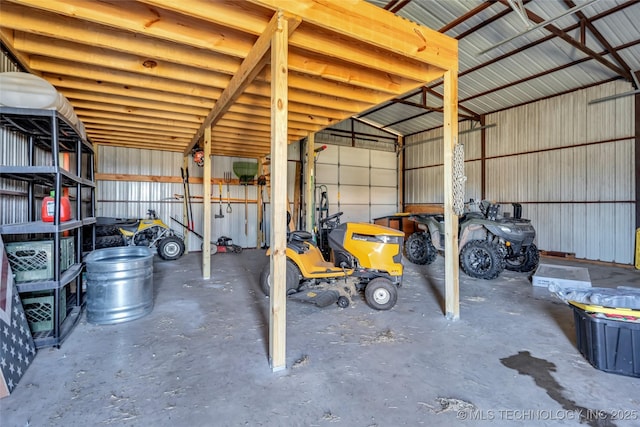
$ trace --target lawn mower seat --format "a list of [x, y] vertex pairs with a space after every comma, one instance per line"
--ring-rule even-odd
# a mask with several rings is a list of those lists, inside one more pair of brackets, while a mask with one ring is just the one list
[[299, 231], [294, 231], [289, 234], [289, 241], [288, 246], [292, 249], [296, 250], [297, 253], [301, 254], [306, 251], [306, 245], [303, 243], [312, 240], [312, 234], [306, 231], [301, 230]]

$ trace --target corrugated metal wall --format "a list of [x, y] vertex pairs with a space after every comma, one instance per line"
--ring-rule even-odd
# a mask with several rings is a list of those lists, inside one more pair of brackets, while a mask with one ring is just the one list
[[[409, 136], [405, 140], [405, 204], [444, 203], [443, 185], [443, 150], [444, 144], [442, 128], [437, 129]], [[481, 198], [481, 131], [472, 131], [472, 122], [461, 122], [459, 130], [460, 134], [458, 139], [460, 143], [464, 144], [465, 156], [465, 174], [467, 178], [465, 193], [465, 200]]]
[[[579, 258], [631, 264], [634, 258], [635, 222], [634, 101], [632, 96], [590, 105], [590, 100], [632, 90], [626, 82], [614, 82], [486, 116], [486, 123], [497, 125], [486, 130], [486, 198], [498, 201], [505, 207], [514, 202], [523, 203], [523, 216], [531, 219], [538, 232], [537, 242], [540, 249], [573, 253]], [[443, 202], [442, 171], [442, 140], [406, 148], [406, 203], [439, 203]], [[480, 132], [474, 132], [465, 143], [467, 186], [465, 199], [481, 197]], [[405, 144], [418, 143], [438, 135], [436, 131], [408, 137]]]
[[[29, 220], [27, 206], [27, 183], [22, 181], [8, 180], [4, 179], [0, 181], [0, 223], [5, 224], [26, 222]], [[28, 164], [27, 148], [28, 149], [27, 139], [18, 133], [12, 132], [0, 127], [0, 164], [20, 166]], [[0, 72], [9, 72], [22, 71], [4, 52], [0, 52]], [[37, 154], [42, 162], [42, 150], [37, 149]]]
[[[154, 209], [160, 218], [180, 234], [186, 233], [183, 227], [171, 219], [172, 217], [183, 223], [184, 202], [183, 204], [184, 187], [182, 183], [119, 181], [98, 181], [96, 190], [97, 198], [97, 209], [96, 216], [110, 216], [132, 218], [145, 218], [148, 209]], [[224, 184], [222, 190], [222, 212], [225, 218], [215, 218], [220, 209], [218, 185], [212, 185], [212, 242], [223, 236], [231, 237], [235, 243], [244, 247], [257, 247], [257, 209], [256, 200], [259, 187], [255, 185], [247, 185], [247, 231], [245, 235], [245, 186], [234, 184], [229, 187], [230, 198], [238, 200], [231, 202], [232, 212], [227, 214], [227, 190]], [[183, 154], [177, 152], [157, 151], [101, 146], [98, 150], [98, 173], [117, 174], [147, 175], [180, 178], [183, 161]], [[200, 234], [203, 234], [203, 188], [201, 184], [190, 184], [190, 192], [192, 199], [194, 230]], [[238, 180], [233, 171], [233, 163], [239, 161], [256, 161], [252, 159], [235, 158], [214, 156], [212, 160], [212, 178], [224, 179], [224, 172], [230, 172], [233, 180]], [[188, 167], [190, 177], [203, 178], [203, 168], [196, 166], [190, 158]], [[188, 249], [197, 251], [201, 250], [202, 241], [191, 233], [188, 238]]]

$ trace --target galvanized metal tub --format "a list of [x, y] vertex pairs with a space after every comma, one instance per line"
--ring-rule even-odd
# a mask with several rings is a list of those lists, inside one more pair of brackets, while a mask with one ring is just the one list
[[153, 254], [149, 248], [141, 246], [127, 246], [125, 247], [114, 247], [95, 250], [86, 257], [87, 311], [87, 321], [96, 324], [114, 324], [133, 320], [145, 316], [153, 310]]

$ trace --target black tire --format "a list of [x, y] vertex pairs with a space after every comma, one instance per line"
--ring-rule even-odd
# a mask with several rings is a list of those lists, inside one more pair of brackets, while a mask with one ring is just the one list
[[521, 248], [521, 253], [510, 258], [505, 258], [505, 268], [508, 270], [518, 272], [530, 272], [537, 268], [539, 261], [539, 252], [537, 247], [534, 243], [528, 246]]
[[[300, 284], [300, 273], [298, 267], [291, 260], [287, 259], [286, 264], [286, 277], [287, 295], [297, 292]], [[268, 262], [263, 269], [260, 276], [260, 285], [262, 290], [266, 296], [270, 296], [270, 265]]]
[[96, 237], [101, 236], [110, 236], [119, 235], [120, 233], [119, 228], [116, 226], [104, 225], [97, 225], [96, 228]]
[[415, 264], [421, 265], [430, 264], [435, 261], [437, 255], [437, 251], [431, 240], [430, 234], [423, 232], [416, 232], [411, 234], [407, 240], [405, 246], [405, 253], [408, 260]]
[[239, 253], [238, 254], [242, 252], [243, 248], [241, 246], [237, 245], [233, 244], [235, 245], [232, 245], [234, 254], [235, 253]]
[[385, 278], [379, 277], [370, 281], [365, 288], [365, 302], [372, 308], [378, 310], [389, 310], [397, 303], [397, 288], [391, 281]]
[[114, 235], [112, 236], [104, 236], [96, 237], [95, 249], [98, 249], [112, 247], [124, 246], [124, 240], [122, 235]]
[[176, 236], [168, 236], [163, 239], [158, 243], [157, 250], [158, 254], [162, 259], [167, 260], [175, 260], [181, 257], [185, 250], [185, 246], [183, 240]]
[[350, 304], [349, 300], [347, 297], [341, 296], [338, 298], [337, 305], [342, 308], [347, 308]]
[[505, 260], [497, 246], [487, 241], [481, 240], [472, 240], [465, 245], [461, 251], [459, 259], [462, 270], [468, 275], [475, 278], [490, 280], [498, 277], [505, 267]]

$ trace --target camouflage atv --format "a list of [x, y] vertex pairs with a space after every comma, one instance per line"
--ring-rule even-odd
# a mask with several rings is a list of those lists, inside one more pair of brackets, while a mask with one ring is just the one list
[[[515, 203], [513, 217], [503, 217], [498, 214], [500, 205], [484, 201], [478, 204], [472, 201], [468, 205], [468, 212], [459, 219], [459, 232], [460, 264], [463, 271], [469, 276], [484, 279], [493, 279], [499, 276], [504, 269], [520, 272], [529, 272], [537, 267], [539, 260], [539, 251], [534, 243], [535, 230], [528, 219], [521, 219], [521, 206]], [[405, 245], [405, 253], [408, 260], [416, 264], [429, 264], [435, 261], [438, 251], [444, 251], [444, 216], [436, 214], [414, 214], [409, 218], [417, 223], [418, 230], [409, 237]]]

